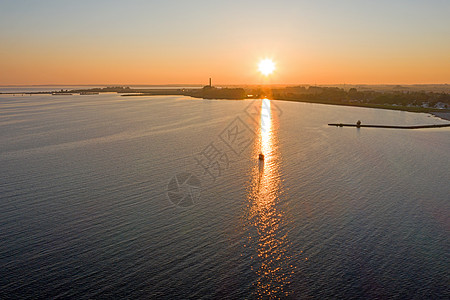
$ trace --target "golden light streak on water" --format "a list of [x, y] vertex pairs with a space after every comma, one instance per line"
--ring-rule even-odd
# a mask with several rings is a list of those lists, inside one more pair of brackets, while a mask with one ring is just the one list
[[256, 294], [261, 298], [278, 298], [287, 295], [286, 286], [289, 282], [292, 272], [287, 266], [288, 259], [286, 255], [288, 242], [285, 234], [279, 229], [283, 222], [283, 213], [278, 206], [282, 192], [282, 185], [279, 172], [280, 156], [278, 149], [278, 121], [272, 112], [270, 100], [264, 98], [261, 102], [261, 113], [258, 131], [258, 137], [255, 142], [252, 155], [257, 159], [259, 153], [263, 153], [265, 157], [264, 161], [259, 161], [253, 169], [251, 187], [247, 197], [249, 202], [248, 213], [249, 226], [256, 231], [256, 236], [252, 236], [252, 246], [256, 252], [254, 258], [258, 267], [255, 271], [258, 276], [256, 287]]
[[270, 155], [273, 142], [272, 119], [270, 107], [270, 100], [266, 99], [263, 99], [261, 105], [260, 129], [261, 141], [261, 153]]

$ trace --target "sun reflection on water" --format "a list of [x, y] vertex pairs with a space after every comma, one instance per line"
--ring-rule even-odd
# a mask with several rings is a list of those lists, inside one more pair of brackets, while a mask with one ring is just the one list
[[286, 236], [282, 229], [283, 221], [283, 212], [278, 206], [282, 192], [282, 185], [279, 172], [280, 157], [278, 150], [278, 140], [277, 136], [278, 122], [276, 114], [272, 114], [270, 100], [264, 98], [261, 102], [261, 114], [257, 140], [255, 142], [253, 150], [253, 157], [257, 157], [259, 152], [265, 155], [264, 161], [259, 161], [252, 171], [253, 176], [247, 197], [248, 201], [248, 224], [256, 234], [249, 239], [256, 255], [253, 257], [255, 269], [258, 279], [256, 283], [256, 294], [262, 298], [276, 298], [288, 295], [286, 287], [289, 283], [293, 268], [288, 267], [287, 246], [288, 242]]

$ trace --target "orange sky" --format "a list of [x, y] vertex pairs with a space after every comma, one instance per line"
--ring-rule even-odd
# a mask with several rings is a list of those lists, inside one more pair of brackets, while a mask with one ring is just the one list
[[[356, 1], [341, 3], [329, 0], [315, 3], [308, 1], [280, 1], [275, 4], [267, 1], [243, 1], [239, 4], [228, 4], [218, 1], [193, 1], [188, 4], [171, 1], [156, 3], [134, 1], [123, 3], [96, 1], [91, 5], [79, 3], [61, 3], [49, 1], [34, 3], [15, 1], [0, 4], [0, 85], [17, 84], [205, 84], [210, 76], [216, 84], [253, 84], [266, 83], [289, 84], [330, 84], [334, 83], [379, 84], [450, 83], [450, 19], [445, 15], [450, 9], [450, 1], [399, 1], [394, 4], [384, 0], [376, 3]], [[266, 80], [257, 72], [258, 61], [266, 57], [275, 60], [277, 71]]]

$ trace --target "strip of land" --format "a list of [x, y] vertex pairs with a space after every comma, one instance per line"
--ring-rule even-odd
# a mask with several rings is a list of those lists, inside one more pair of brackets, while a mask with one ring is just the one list
[[424, 91], [398, 86], [398, 90], [371, 90], [364, 86], [360, 91], [354, 87], [347, 89], [338, 87], [312, 86], [287, 86], [283, 87], [273, 86], [216, 87], [208, 85], [201, 88], [171, 88], [165, 89], [159, 88], [147, 89], [118, 86], [100, 88], [65, 90], [45, 92], [10, 93], [3, 94], [41, 94], [64, 95], [78, 94], [83, 95], [91, 95], [114, 92], [119, 93], [123, 96], [150, 96], [173, 95], [187, 96], [205, 99], [221, 99], [234, 100], [267, 98], [277, 100], [334, 105], [338, 105], [373, 108], [429, 113], [446, 120], [450, 120], [450, 93], [446, 91]]

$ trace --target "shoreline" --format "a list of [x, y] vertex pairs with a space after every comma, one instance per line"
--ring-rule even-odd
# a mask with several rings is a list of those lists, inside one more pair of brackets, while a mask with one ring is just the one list
[[430, 114], [436, 117], [446, 121], [450, 121], [450, 110], [444, 110], [440, 111], [435, 109], [430, 108], [414, 107], [395, 106], [383, 105], [364, 105], [360, 104], [340, 103], [327, 102], [311, 101], [296, 100], [286, 99], [274, 99], [272, 100], [282, 101], [286, 101], [297, 102], [317, 104], [334, 105], [338, 106], [357, 107], [368, 108], [379, 109], [399, 111], [403, 111], [417, 113], [423, 113]]
[[[380, 105], [376, 104], [346, 103], [339, 103], [331, 101], [310, 100], [304, 99], [301, 100], [297, 99], [288, 99], [281, 97], [275, 97], [271, 100], [308, 103], [354, 107], [358, 107], [380, 109], [395, 110], [419, 113], [425, 113], [430, 114], [438, 118], [446, 121], [450, 121], [450, 110], [446, 109], [441, 110], [430, 108], [407, 106]], [[120, 89], [119, 92], [115, 87], [113, 91], [126, 97], [133, 96], [167, 96], [171, 95], [178, 96], [183, 96], [200, 99], [221, 100], [253, 100], [257, 98], [243, 98], [239, 99], [231, 98], [214, 98], [205, 97], [205, 95], [198, 95], [189, 93], [188, 90], [180, 89], [150, 89], [142, 90], [138, 92], [135, 90]], [[74, 90], [46, 92], [5, 92], [0, 94], [5, 95], [31, 95], [36, 94], [63, 95], [69, 92], [73, 93], [94, 92], [94, 88], [89, 90]], [[95, 89], [95, 93], [101, 93], [110, 92], [110, 88], [105, 88], [101, 89]]]
[[[450, 109], [441, 109], [416, 106], [408, 106], [384, 104], [362, 103], [353, 103], [322, 100], [296, 99], [288, 98], [281, 96], [273, 95], [273, 100], [320, 104], [345, 106], [352, 107], [358, 107], [393, 110], [421, 113], [427, 113], [446, 121], [450, 121]], [[248, 97], [233, 97], [236, 95], [226, 95], [222, 94], [221, 90], [213, 90], [216, 92], [211, 95], [208, 93], [201, 93], [202, 90], [196, 91], [196, 93], [190, 93], [189, 90], [167, 90], [163, 91], [159, 90], [155, 90], [138, 93], [126, 93], [121, 96], [145, 96], [168, 95], [181, 95], [194, 98], [217, 100], [247, 100], [258, 99], [260, 98]]]

